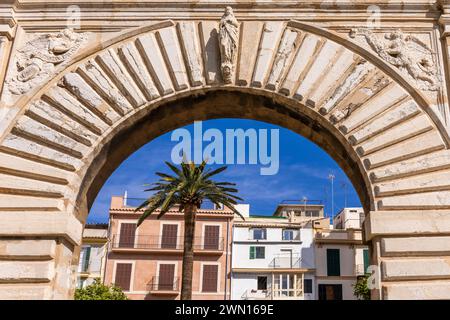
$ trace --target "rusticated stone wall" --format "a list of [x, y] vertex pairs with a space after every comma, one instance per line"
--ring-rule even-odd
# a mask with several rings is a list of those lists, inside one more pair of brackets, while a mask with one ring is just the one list
[[[419, 298], [450, 298], [450, 184], [449, 117], [447, 99], [448, 57], [446, 45], [446, 4], [429, 1], [379, 1], [379, 25], [368, 24], [376, 9], [363, 1], [308, 2], [282, 1], [276, 3], [263, 1], [181, 2], [165, 5], [148, 1], [133, 2], [111, 1], [114, 6], [94, 1], [87, 6], [81, 1], [59, 2], [50, 8], [44, 2], [21, 0], [0, 5], [0, 72], [2, 86], [0, 115], [0, 298], [71, 298], [82, 231], [89, 207], [100, 187], [121, 161], [145, 143], [163, 133], [196, 120], [224, 117], [239, 117], [267, 121], [284, 126], [308, 138], [326, 150], [345, 170], [357, 189], [367, 214], [365, 237], [372, 247], [371, 258], [381, 282], [373, 292], [373, 298], [388, 299]], [[67, 28], [71, 15], [66, 8], [77, 3], [80, 14], [78, 28]], [[226, 38], [223, 28], [228, 28], [233, 36]], [[234, 9], [223, 13], [228, 4]]]

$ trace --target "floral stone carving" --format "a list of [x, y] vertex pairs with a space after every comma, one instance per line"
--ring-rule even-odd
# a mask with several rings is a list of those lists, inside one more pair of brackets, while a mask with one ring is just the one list
[[440, 78], [433, 60], [433, 50], [426, 44], [416, 37], [405, 34], [398, 30], [389, 33], [385, 33], [383, 37], [378, 36], [368, 29], [352, 29], [350, 33], [350, 37], [354, 38], [358, 35], [362, 35], [370, 46], [383, 60], [396, 67], [413, 79], [419, 89], [427, 91], [437, 91], [440, 87]]
[[221, 58], [221, 67], [222, 77], [225, 83], [231, 83], [234, 73], [235, 66], [237, 55], [238, 46], [239, 30], [239, 25], [237, 20], [234, 15], [231, 7], [226, 7], [225, 12], [221, 19], [219, 26], [219, 42]]
[[63, 64], [70, 59], [87, 39], [87, 33], [77, 33], [70, 29], [66, 29], [57, 33], [43, 34], [29, 41], [21, 48], [17, 52], [14, 63], [15, 67], [11, 72], [11, 76], [6, 80], [7, 86], [11, 94], [18, 95], [23, 94], [40, 84], [52, 74], [57, 65]]

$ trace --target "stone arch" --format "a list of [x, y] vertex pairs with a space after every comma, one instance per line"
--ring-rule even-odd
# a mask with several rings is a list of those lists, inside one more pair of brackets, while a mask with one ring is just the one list
[[[436, 223], [450, 207], [450, 155], [447, 135], [438, 117], [434, 115], [425, 96], [405, 79], [399, 72], [369, 51], [331, 32], [296, 21], [244, 22], [240, 24], [239, 49], [232, 82], [224, 85], [221, 73], [216, 21], [165, 21], [125, 33], [101, 44], [87, 48], [68, 65], [59, 69], [51, 80], [20, 98], [10, 111], [0, 129], [0, 211], [5, 222], [0, 228], [1, 237], [20, 237], [25, 240], [14, 240], [16, 246], [23, 246], [24, 257], [38, 256], [28, 244], [41, 238], [58, 238], [61, 243], [47, 242], [50, 259], [44, 263], [33, 262], [32, 281], [42, 284], [31, 290], [26, 284], [30, 280], [12, 270], [1, 278], [20, 283], [31, 295], [58, 297], [67, 295], [72, 288], [65, 283], [67, 269], [75, 261], [89, 202], [115, 165], [149, 139], [175, 125], [182, 125], [196, 117], [239, 116], [238, 106], [245, 109], [243, 116], [279, 123], [306, 136], [320, 145], [334, 157], [352, 178], [367, 210], [366, 237], [373, 245], [372, 261], [380, 267], [383, 284], [382, 298], [395, 298], [417, 292], [417, 282], [432, 297], [442, 297], [450, 285], [444, 281], [444, 288], [431, 290], [433, 283], [424, 280], [427, 275], [419, 266], [425, 262], [441, 277], [450, 276], [450, 271], [442, 267], [442, 260], [422, 258], [414, 265], [401, 258], [407, 251], [403, 246], [407, 237], [449, 232], [448, 217], [441, 228]], [[114, 143], [128, 137], [135, 137], [137, 142], [117, 153]], [[145, 135], [139, 126], [155, 119], [164, 125]], [[413, 254], [427, 257], [436, 238], [420, 239], [427, 248]], [[224, 97], [237, 103], [227, 111]], [[208, 110], [204, 99], [209, 99], [217, 110]], [[109, 167], [106, 163], [109, 155], [114, 160]], [[183, 108], [183, 103], [192, 106], [192, 111]], [[178, 119], [170, 110], [178, 111]]]

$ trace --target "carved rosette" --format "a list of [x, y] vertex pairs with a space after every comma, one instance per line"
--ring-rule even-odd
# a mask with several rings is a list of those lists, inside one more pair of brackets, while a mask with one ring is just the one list
[[20, 95], [29, 91], [33, 88], [42, 83], [52, 75], [56, 66], [66, 64], [70, 59], [87, 40], [87, 33], [77, 33], [70, 29], [66, 29], [57, 33], [41, 34], [26, 43], [23, 47], [18, 50], [13, 62], [14, 68], [6, 80], [7, 88], [10, 94], [15, 95]]
[[221, 60], [221, 70], [223, 81], [227, 84], [231, 83], [234, 75], [235, 70], [235, 66], [237, 58], [237, 53], [239, 41], [239, 24], [233, 13], [232, 7], [226, 7], [224, 14], [221, 19], [219, 26], [219, 41]]
[[359, 28], [351, 30], [349, 36], [354, 39], [357, 36], [363, 36], [368, 44], [383, 60], [399, 69], [404, 74], [411, 79], [420, 90], [429, 91], [438, 91], [441, 86], [441, 77], [434, 63], [433, 56], [435, 53], [428, 45], [413, 35], [405, 34], [402, 31], [398, 30], [380, 35], [374, 33], [368, 29]]

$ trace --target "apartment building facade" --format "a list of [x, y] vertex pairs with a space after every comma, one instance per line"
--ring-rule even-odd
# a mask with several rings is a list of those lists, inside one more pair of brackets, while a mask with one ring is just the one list
[[309, 200], [305, 199], [303, 203], [296, 200], [285, 200], [278, 205], [272, 216], [279, 217], [283, 217], [287, 218], [292, 222], [305, 222], [320, 219], [324, 217], [324, 206], [320, 200]]
[[108, 232], [108, 224], [86, 224], [83, 234], [82, 243], [78, 268], [77, 288], [82, 288], [93, 283], [97, 278], [103, 281], [106, 263]]
[[317, 299], [322, 300], [353, 300], [357, 299], [353, 293], [357, 279], [365, 274], [369, 265], [369, 249], [367, 245], [363, 243], [362, 230], [361, 228], [364, 217], [363, 212], [361, 208], [345, 208], [334, 217], [333, 221], [333, 225], [327, 225], [326, 221], [319, 226], [315, 225], [315, 235], [314, 237], [316, 264]]
[[[167, 213], [160, 219], [156, 219], [157, 213], [153, 214], [137, 228], [137, 221], [143, 211], [134, 212], [138, 203], [130, 205], [123, 197], [112, 197], [110, 212], [110, 241], [105, 278], [105, 284], [113, 283], [121, 287], [130, 299], [180, 299], [184, 225], [183, 213], [174, 208]], [[208, 299], [221, 300], [230, 298], [231, 250], [231, 234], [234, 215], [232, 211], [227, 208], [218, 208], [214, 209], [201, 209], [197, 212], [194, 245], [194, 270], [193, 274], [192, 295], [193, 299]]]
[[235, 300], [258, 300], [281, 299], [312, 300], [315, 296], [314, 284], [315, 260], [314, 256], [313, 231], [310, 223], [293, 223], [289, 218], [281, 216], [264, 216], [258, 217], [252, 216], [243, 221], [235, 218], [233, 229], [232, 266], [232, 291], [231, 298]]

